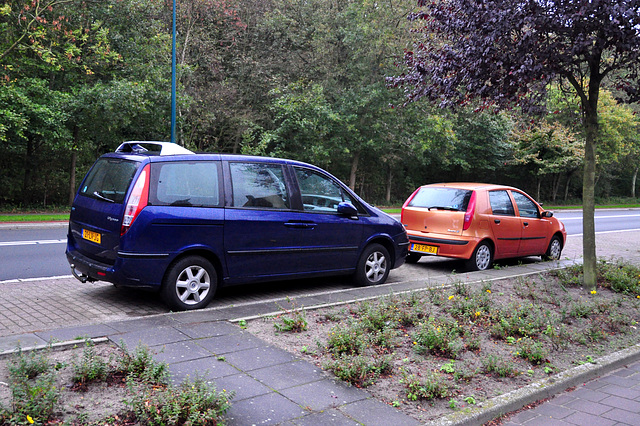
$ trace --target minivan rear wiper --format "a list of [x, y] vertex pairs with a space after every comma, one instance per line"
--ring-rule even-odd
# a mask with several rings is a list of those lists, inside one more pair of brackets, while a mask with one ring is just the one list
[[433, 209], [440, 210], [457, 211], [461, 211], [460, 209], [448, 206], [432, 206], [428, 207], [428, 209], [429, 211]]
[[102, 200], [109, 202], [114, 203], [115, 201], [103, 195], [99, 192], [94, 190], [93, 195]]

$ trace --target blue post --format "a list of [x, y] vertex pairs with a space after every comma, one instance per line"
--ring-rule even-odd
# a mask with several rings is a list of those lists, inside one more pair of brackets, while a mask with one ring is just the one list
[[172, 66], [171, 89], [171, 142], [176, 144], [176, 0], [173, 0], [173, 12], [172, 35]]

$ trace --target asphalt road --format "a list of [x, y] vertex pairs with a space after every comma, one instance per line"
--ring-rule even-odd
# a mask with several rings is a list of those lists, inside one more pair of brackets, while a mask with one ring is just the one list
[[[49, 277], [70, 276], [70, 270], [64, 254], [65, 249], [67, 226], [63, 223], [54, 224], [23, 226], [1, 225], [0, 230], [0, 282], [11, 280]], [[596, 232], [601, 233], [640, 229], [640, 209], [617, 209], [615, 210], [600, 210], [596, 212]], [[569, 235], [578, 236], [582, 234], [582, 211], [557, 211], [555, 216], [564, 222]]]

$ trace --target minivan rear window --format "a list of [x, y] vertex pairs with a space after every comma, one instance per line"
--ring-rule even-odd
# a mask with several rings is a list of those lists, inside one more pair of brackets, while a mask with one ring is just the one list
[[139, 163], [120, 159], [106, 158], [101, 158], [96, 163], [87, 176], [81, 189], [80, 194], [110, 202], [119, 204], [123, 203], [126, 194], [135, 173]]
[[467, 190], [442, 187], [422, 187], [409, 203], [408, 206], [436, 209], [459, 211], [466, 211], [470, 199], [472, 194], [472, 190]]
[[213, 161], [205, 161], [183, 162], [176, 162], [153, 163], [151, 170], [151, 185], [149, 199], [149, 205], [172, 206], [205, 207], [221, 207], [220, 182], [220, 163]]

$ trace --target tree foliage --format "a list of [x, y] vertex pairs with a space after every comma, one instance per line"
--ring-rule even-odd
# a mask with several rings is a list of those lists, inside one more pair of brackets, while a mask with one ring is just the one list
[[504, 108], [519, 105], [526, 112], [536, 112], [545, 98], [547, 86], [554, 81], [565, 81], [572, 87], [580, 101], [585, 137], [585, 157], [583, 179], [583, 248], [585, 259], [584, 281], [588, 288], [595, 287], [596, 267], [594, 212], [595, 201], [596, 149], [598, 142], [598, 112], [600, 88], [606, 84], [613, 85], [626, 102], [640, 101], [640, 0], [524, 0], [520, 1], [504, 0], [483, 1], [469, 0], [444, 0], [433, 2], [418, 0], [418, 5], [424, 9], [411, 15], [411, 19], [423, 22], [423, 38], [412, 51], [405, 51], [406, 74], [390, 79], [391, 84], [405, 87], [409, 101], [425, 98], [438, 101], [443, 106], [455, 107], [469, 103], [473, 99], [481, 99], [481, 108]]

